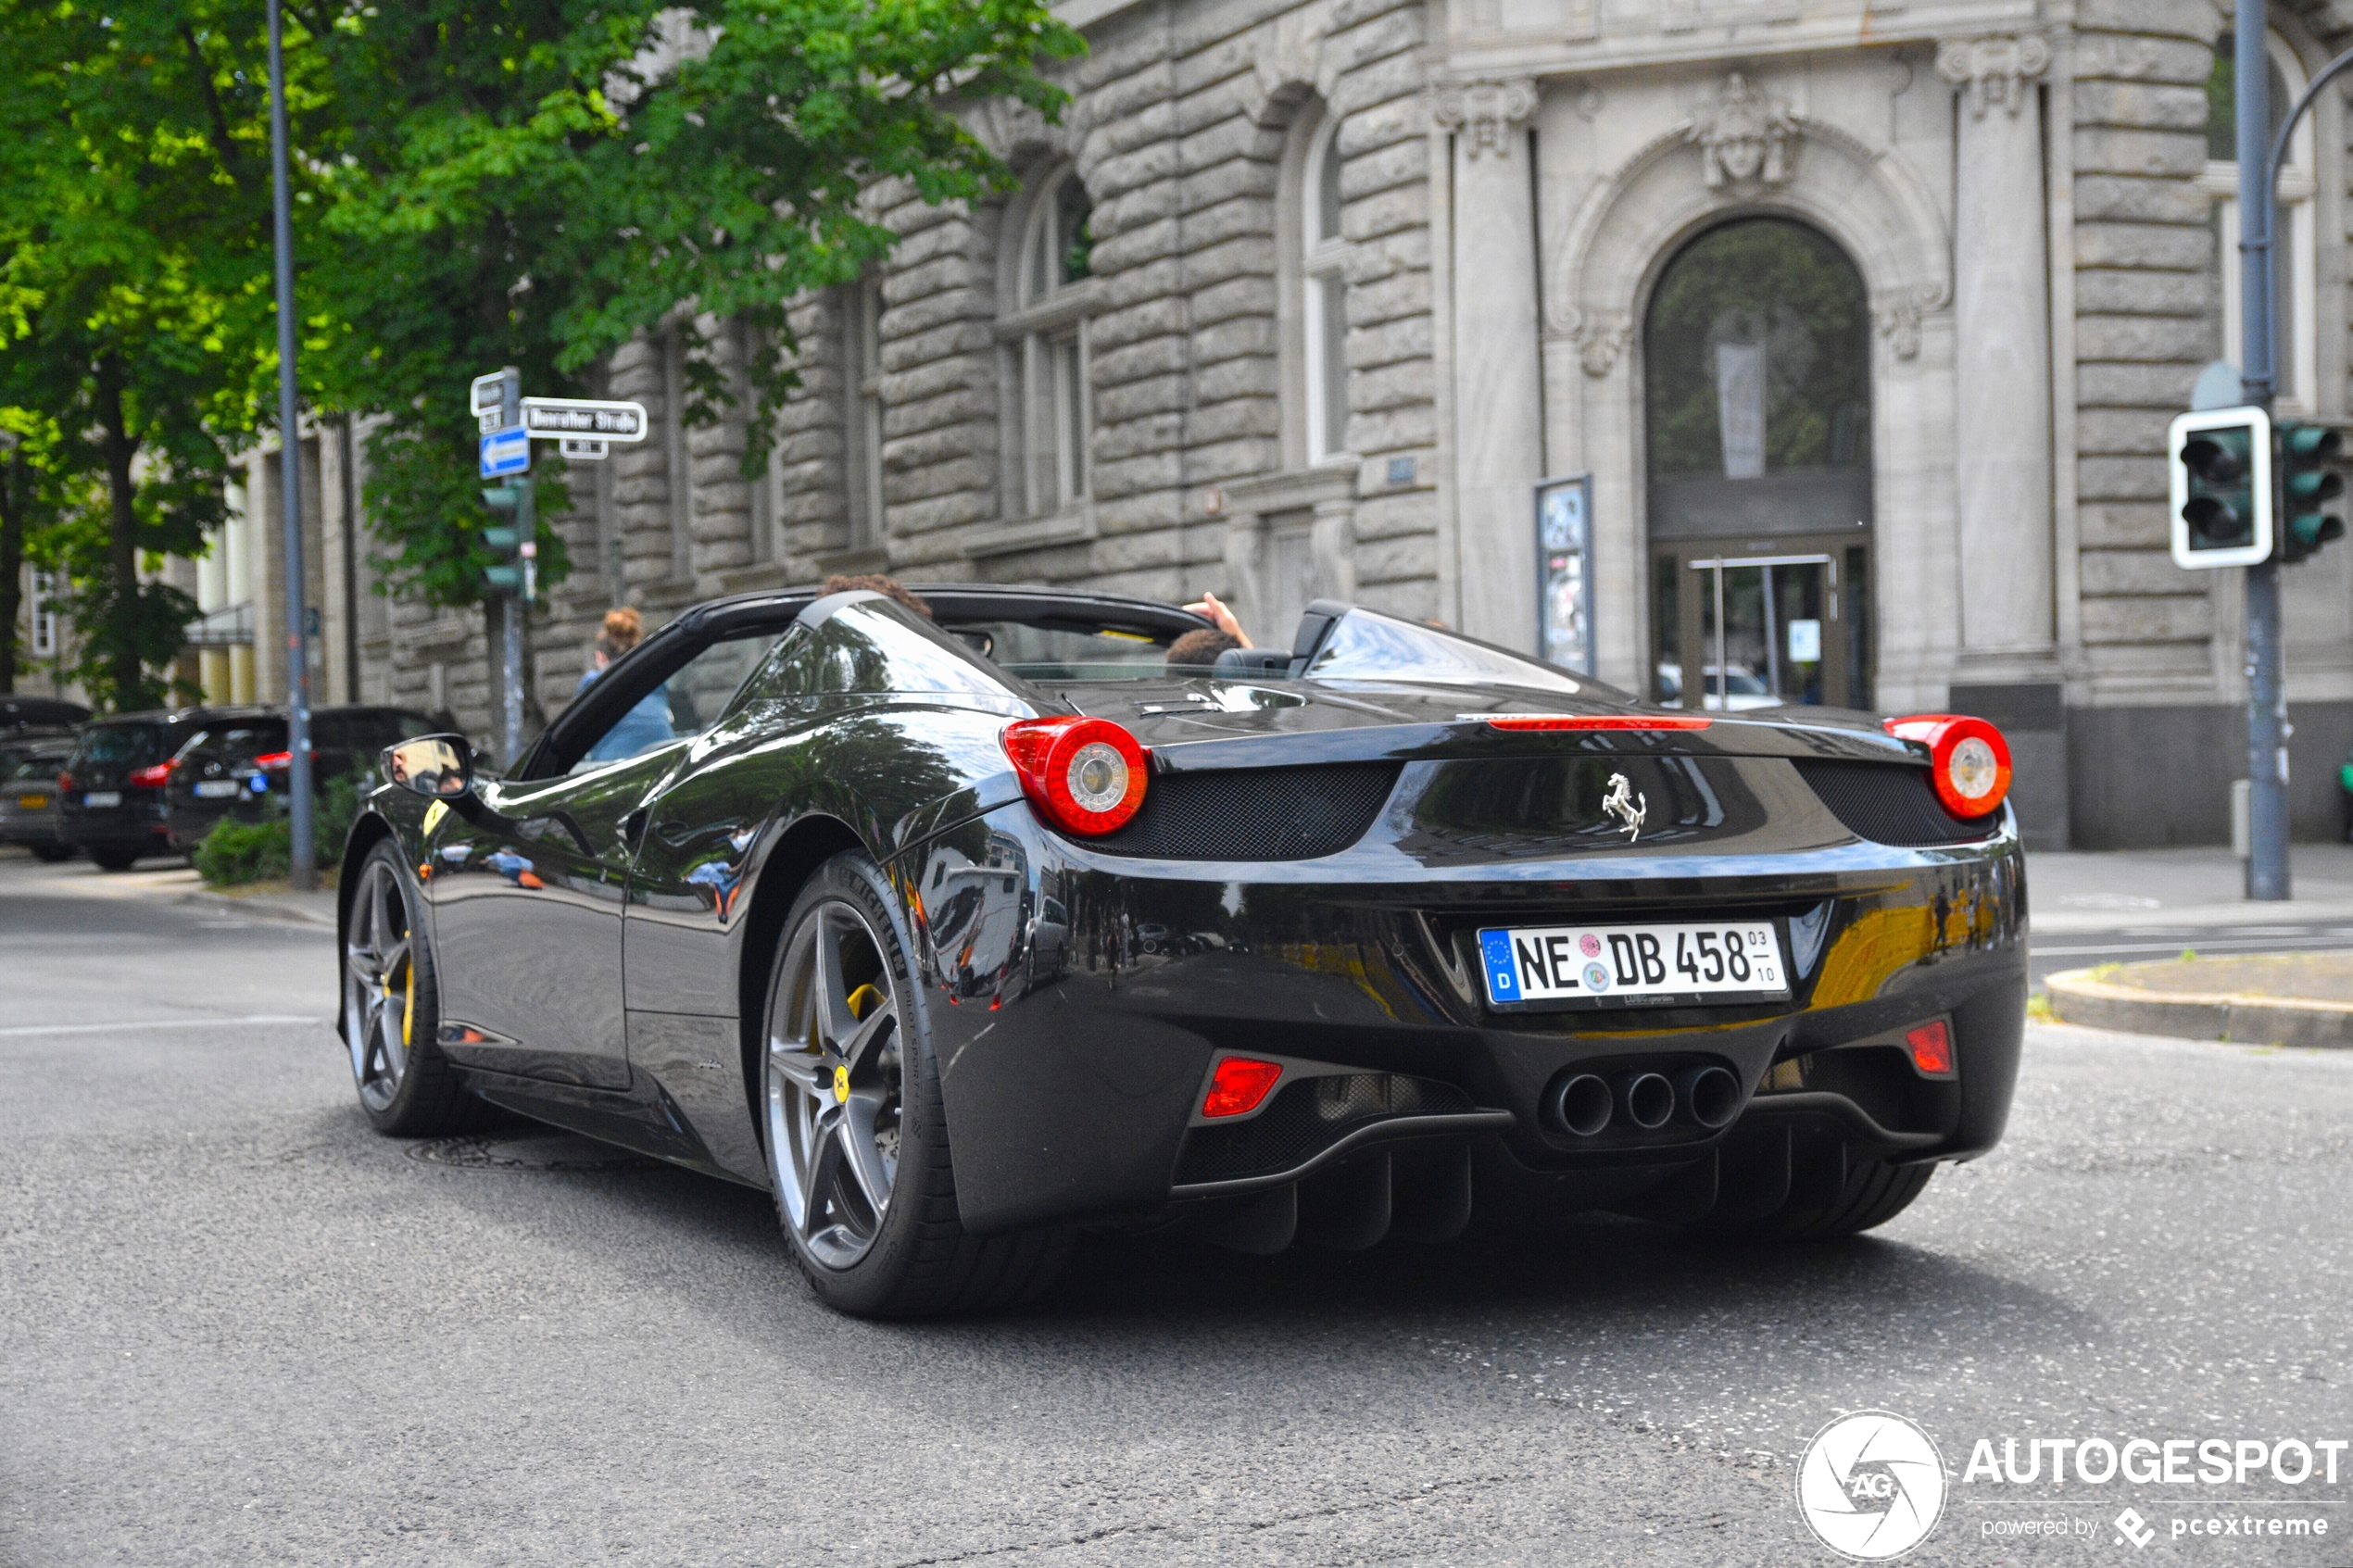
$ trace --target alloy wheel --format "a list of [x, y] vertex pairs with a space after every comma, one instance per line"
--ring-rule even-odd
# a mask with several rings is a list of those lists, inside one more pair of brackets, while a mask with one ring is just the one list
[[367, 1109], [381, 1115], [396, 1098], [409, 1063], [416, 979], [408, 902], [393, 865], [379, 857], [367, 863], [354, 898], [345, 948], [345, 1022], [359, 1096]]
[[850, 1268], [871, 1249], [887, 1215], [897, 1175], [901, 1119], [902, 1055], [898, 997], [881, 941], [864, 915], [846, 900], [827, 899], [809, 910], [790, 935], [770, 1006], [766, 1041], [767, 1138], [773, 1176], [789, 1223], [812, 1258], [830, 1269]]

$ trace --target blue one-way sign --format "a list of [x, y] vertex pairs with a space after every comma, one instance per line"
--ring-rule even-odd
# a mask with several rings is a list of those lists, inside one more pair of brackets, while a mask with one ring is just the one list
[[531, 464], [531, 433], [523, 426], [513, 426], [484, 434], [479, 439], [480, 475], [486, 479], [499, 478], [529, 471]]

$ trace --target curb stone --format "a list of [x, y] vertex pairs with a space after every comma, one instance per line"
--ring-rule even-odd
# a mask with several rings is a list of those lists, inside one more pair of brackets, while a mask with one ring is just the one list
[[299, 907], [266, 901], [258, 897], [237, 897], [208, 890], [182, 892], [178, 901], [184, 905], [206, 909], [217, 913], [230, 912], [332, 929], [338, 924], [333, 909], [316, 911]]
[[2051, 974], [2045, 983], [2054, 1014], [2065, 1022], [2125, 1032], [2245, 1044], [2271, 1044], [2313, 1047], [2353, 1048], [2353, 1004], [2231, 993], [2158, 994], [2095, 978], [2095, 970], [2083, 969]]

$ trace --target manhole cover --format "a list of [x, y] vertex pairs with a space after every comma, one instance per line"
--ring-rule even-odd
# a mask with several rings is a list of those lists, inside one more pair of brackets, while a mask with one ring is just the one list
[[634, 1170], [648, 1167], [651, 1161], [616, 1147], [576, 1135], [551, 1133], [464, 1137], [423, 1141], [409, 1147], [409, 1157], [427, 1163], [460, 1169], [522, 1172], [591, 1172]]

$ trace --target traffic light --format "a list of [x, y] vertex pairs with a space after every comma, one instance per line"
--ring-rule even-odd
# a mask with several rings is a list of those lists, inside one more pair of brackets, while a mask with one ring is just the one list
[[2288, 421], [2276, 425], [2275, 470], [2279, 482], [2282, 558], [2294, 563], [2317, 552], [2321, 546], [2346, 535], [2344, 521], [2324, 509], [2345, 493], [2345, 483], [2336, 470], [2342, 452], [2342, 438], [2334, 429], [2314, 424]]
[[2257, 564], [2271, 558], [2274, 547], [2271, 426], [2267, 411], [2256, 406], [2187, 413], [2173, 420], [2169, 435], [2171, 553], [2178, 565], [2191, 570]]
[[512, 514], [513, 525], [496, 525], [482, 530], [484, 544], [500, 558], [484, 570], [484, 576], [494, 592], [518, 596], [528, 602], [535, 596], [535, 573], [533, 570], [535, 547], [532, 486], [527, 477], [519, 483], [485, 488], [481, 492], [485, 505], [494, 511]]

